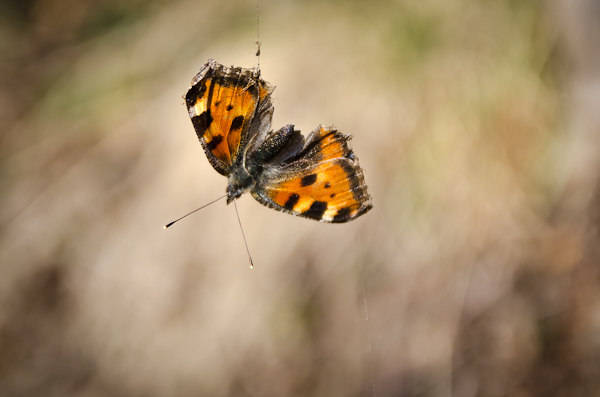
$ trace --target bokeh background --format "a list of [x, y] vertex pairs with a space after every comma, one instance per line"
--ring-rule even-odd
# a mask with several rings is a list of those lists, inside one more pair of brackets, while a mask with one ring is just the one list
[[246, 194], [237, 204], [256, 269], [251, 271], [234, 209], [220, 201], [165, 231], [162, 225], [224, 194], [226, 180], [209, 167], [181, 99], [192, 77], [209, 57], [227, 65], [255, 67], [256, 3], [252, 0], [126, 0], [5, 0], [0, 3], [0, 396], [600, 396], [600, 189], [600, 4], [593, 0], [444, 0], [322, 1], [260, 0], [261, 71], [275, 87], [274, 129], [291, 122], [306, 133], [322, 122], [351, 135], [375, 204], [372, 211], [350, 224], [330, 225], [285, 215], [261, 206]]

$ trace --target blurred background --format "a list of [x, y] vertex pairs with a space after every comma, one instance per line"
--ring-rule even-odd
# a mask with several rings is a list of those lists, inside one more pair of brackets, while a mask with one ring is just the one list
[[226, 65], [256, 66], [256, 3], [252, 0], [221, 1], [159, 0], [3, 0], [0, 4], [0, 396], [600, 396], [600, 188], [600, 3], [594, 0], [506, 0], [260, 1], [261, 75], [276, 87], [273, 129], [292, 122], [306, 134], [322, 122], [351, 135], [373, 198], [374, 209], [351, 224], [323, 224], [266, 209], [246, 194], [237, 204], [256, 269], [251, 271], [234, 209], [220, 201], [165, 231], [162, 225], [224, 194], [227, 180], [210, 168], [181, 99], [196, 71], [211, 57]]

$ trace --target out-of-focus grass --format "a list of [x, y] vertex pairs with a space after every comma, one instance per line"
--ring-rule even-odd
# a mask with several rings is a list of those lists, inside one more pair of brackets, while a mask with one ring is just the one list
[[[255, 1], [89, 2], [41, 0], [28, 3], [5, 2], [0, 23], [0, 176], [0, 395], [341, 395], [372, 395], [373, 372], [378, 395], [545, 395], [594, 389], [590, 371], [600, 362], [584, 350], [596, 352], [593, 321], [585, 321], [595, 309], [594, 278], [584, 265], [592, 261], [584, 231], [556, 224], [556, 213], [575, 211], [560, 204], [571, 136], [564, 101], [569, 61], [551, 7], [539, 1], [402, 1], [260, 2], [261, 69], [263, 77], [276, 86], [274, 128], [293, 122], [306, 133], [323, 122], [351, 135], [374, 200], [374, 210], [350, 225], [325, 225], [280, 214], [245, 197], [237, 203], [257, 269], [250, 273], [234, 211], [218, 203], [164, 233], [162, 224], [222, 194], [226, 182], [206, 162], [181, 99], [194, 73], [210, 56], [223, 64], [255, 66]], [[568, 287], [570, 279], [581, 283], [584, 298]], [[365, 286], [369, 313], [367, 324], [363, 304]]]

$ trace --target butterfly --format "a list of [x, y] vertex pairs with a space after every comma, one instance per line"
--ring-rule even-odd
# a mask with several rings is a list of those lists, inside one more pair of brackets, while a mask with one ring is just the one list
[[184, 98], [192, 123], [209, 162], [216, 171], [229, 178], [226, 190], [227, 204], [249, 191], [254, 199], [267, 207], [290, 214], [323, 222], [341, 223], [353, 220], [369, 211], [373, 207], [358, 159], [348, 145], [351, 136], [342, 134], [336, 128], [320, 125], [306, 136], [289, 124], [276, 131], [271, 130], [271, 122], [274, 109], [271, 96], [275, 88], [261, 78], [259, 70], [236, 67], [225, 67], [210, 58], [194, 77]]

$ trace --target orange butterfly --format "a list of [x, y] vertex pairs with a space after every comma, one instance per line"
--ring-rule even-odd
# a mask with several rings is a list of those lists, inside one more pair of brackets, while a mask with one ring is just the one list
[[271, 98], [273, 87], [261, 78], [258, 70], [223, 66], [210, 58], [193, 79], [190, 87], [184, 98], [194, 127], [208, 159], [216, 171], [228, 178], [226, 193], [228, 204], [248, 190], [256, 200], [265, 206], [294, 215], [325, 222], [340, 223], [350, 221], [369, 211], [373, 207], [358, 160], [348, 145], [350, 137], [339, 132], [333, 127], [320, 126], [305, 137], [290, 124], [275, 132], [270, 129], [274, 109]]

